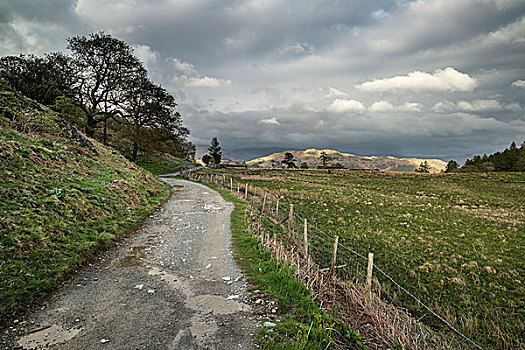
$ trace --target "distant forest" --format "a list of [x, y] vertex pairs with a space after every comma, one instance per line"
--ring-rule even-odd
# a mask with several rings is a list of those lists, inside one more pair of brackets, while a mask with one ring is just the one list
[[33, 55], [7, 56], [0, 58], [0, 79], [4, 79], [14, 89], [59, 113], [90, 136], [100, 140], [105, 144], [109, 143], [123, 154], [135, 162], [139, 151], [147, 153], [164, 153], [180, 158], [193, 159], [195, 155], [195, 146], [188, 141], [189, 129], [182, 125], [182, 117], [176, 110], [177, 104], [173, 96], [164, 88], [152, 82], [144, 65], [134, 54], [133, 48], [126, 43], [107, 34], [101, 32], [83, 36], [78, 36], [67, 39], [67, 48], [71, 51], [71, 55], [55, 52], [40, 57]]
[[446, 172], [491, 172], [495, 171], [514, 172], [521, 172], [525, 171], [525, 141], [523, 141], [519, 149], [514, 141], [509, 147], [503, 151], [494, 153], [490, 155], [484, 154], [483, 156], [477, 155], [471, 159], [467, 159], [465, 163], [461, 168], [456, 161], [450, 161], [447, 166]]

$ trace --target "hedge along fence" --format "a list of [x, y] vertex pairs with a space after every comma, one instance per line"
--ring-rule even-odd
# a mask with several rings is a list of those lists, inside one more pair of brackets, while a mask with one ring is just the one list
[[[480, 345], [460, 332], [444, 317], [438, 314], [381, 269], [373, 260], [373, 251], [365, 256], [340, 243], [337, 236], [333, 237], [311, 223], [294, 210], [293, 204], [286, 203], [285, 199], [274, 193], [237, 181], [234, 177], [212, 173], [193, 173], [186, 176], [191, 179], [215, 184], [229, 190], [238, 197], [249, 201], [252, 209], [246, 216], [251, 223], [252, 231], [259, 236], [263, 245], [272, 251], [277, 259], [288, 263], [295, 269], [298, 276], [311, 291], [313, 297], [328, 309], [333, 310], [345, 318], [350, 327], [360, 332], [367, 341], [366, 346], [379, 349], [385, 346], [399, 346], [404, 349], [483, 349]], [[414, 319], [410, 313], [423, 315], [431, 325], [450, 330], [457, 337], [445, 339]]]

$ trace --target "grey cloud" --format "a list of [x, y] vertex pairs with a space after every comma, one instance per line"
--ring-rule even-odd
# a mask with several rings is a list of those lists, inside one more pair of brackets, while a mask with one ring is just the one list
[[401, 52], [407, 54], [422, 50], [434, 50], [448, 47], [452, 44], [459, 44], [477, 37], [482, 34], [488, 34], [514, 22], [522, 17], [525, 11], [525, 3], [518, 1], [508, 1], [505, 6], [500, 6], [497, 1], [483, 1], [457, 0], [455, 1], [426, 1], [404, 2], [384, 21], [384, 25], [374, 31], [374, 36], [377, 42], [383, 37], [386, 43], [377, 47], [378, 51], [393, 52]]
[[[208, 144], [211, 137], [217, 136], [226, 148], [251, 148], [255, 147], [288, 148], [326, 147], [359, 154], [428, 155], [448, 156], [492, 152], [523, 136], [524, 111], [516, 107], [525, 105], [522, 83], [525, 78], [525, 2], [501, 0], [368, 1], [335, 0], [301, 1], [198, 0], [186, 1], [156, 0], [113, 0], [43, 1], [47, 6], [41, 11], [28, 0], [0, 3], [0, 54], [16, 54], [18, 50], [46, 50], [65, 47], [65, 36], [104, 30], [130, 43], [147, 66], [153, 79], [175, 95], [185, 122], [191, 129], [193, 140], [198, 144]], [[427, 88], [412, 81], [407, 88], [393, 87], [392, 77], [408, 77], [411, 72], [419, 71], [431, 75], [450, 66], [467, 79], [464, 86], [453, 79], [439, 88]], [[450, 104], [437, 113], [431, 109], [441, 102]], [[374, 89], [357, 89], [378, 80]], [[15, 30], [14, 22], [23, 24]]]
[[473, 111], [477, 112], [490, 111], [516, 110], [517, 111], [521, 110], [521, 106], [517, 103], [511, 103], [506, 105], [495, 99], [481, 99], [483, 100], [464, 101], [460, 101], [455, 103], [448, 101], [443, 101], [439, 102], [432, 107], [432, 110], [437, 112], [458, 111]]
[[337, 114], [322, 112], [302, 111], [299, 119], [295, 110], [272, 110], [272, 117], [279, 121], [279, 125], [257, 123], [264, 117], [258, 112], [234, 113], [227, 114], [219, 113], [196, 113], [191, 119], [195, 133], [204, 137], [194, 140], [206, 144], [210, 138], [218, 134], [225, 147], [232, 149], [256, 145], [260, 147], [269, 147], [278, 145], [285, 148], [300, 149], [312, 147], [335, 148], [345, 151], [361, 154], [397, 155], [414, 156], [425, 155], [439, 157], [446, 160], [454, 156], [465, 154], [493, 152], [499, 147], [508, 146], [509, 140], [520, 142], [525, 132], [525, 122], [518, 120], [511, 122], [499, 121], [492, 117], [486, 118], [475, 114], [457, 113], [447, 115], [431, 113], [416, 113], [408, 116], [404, 113]]
[[29, 0], [5, 0], [0, 5], [0, 55], [16, 55], [20, 53], [33, 53], [40, 54], [51, 51], [63, 50], [66, 45], [65, 38], [79, 32], [84, 33], [91, 29], [89, 22], [77, 15], [76, 10], [77, 0], [47, 0], [38, 2]]

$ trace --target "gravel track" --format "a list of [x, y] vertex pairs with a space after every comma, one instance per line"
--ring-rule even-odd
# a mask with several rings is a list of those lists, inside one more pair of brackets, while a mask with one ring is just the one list
[[231, 251], [230, 215], [234, 205], [223, 200], [218, 193], [202, 185], [182, 180], [165, 179], [173, 188], [174, 194], [164, 207], [150, 217], [136, 235], [103, 256], [99, 262], [82, 270], [69, 285], [61, 289], [50, 303], [24, 321], [15, 324], [13, 334], [22, 333], [9, 348], [32, 349], [50, 348], [55, 349], [247, 349], [252, 347], [251, 338], [257, 331], [257, 324], [242, 274], [233, 259]]

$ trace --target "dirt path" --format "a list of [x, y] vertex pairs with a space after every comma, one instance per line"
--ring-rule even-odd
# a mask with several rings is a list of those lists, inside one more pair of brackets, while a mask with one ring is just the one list
[[246, 292], [246, 284], [230, 253], [230, 215], [233, 205], [224, 201], [217, 193], [202, 185], [180, 180], [166, 179], [174, 188], [175, 194], [163, 209], [150, 217], [138, 235], [102, 258], [100, 262], [84, 271], [48, 305], [28, 319], [26, 335], [18, 340], [18, 345], [25, 349], [43, 348], [66, 349], [251, 349], [251, 335], [256, 332], [257, 322], [253, 316]]

